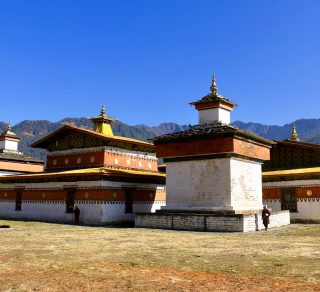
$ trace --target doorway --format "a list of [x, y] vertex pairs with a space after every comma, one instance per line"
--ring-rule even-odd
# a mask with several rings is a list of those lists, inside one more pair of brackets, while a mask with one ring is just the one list
[[125, 213], [133, 213], [133, 195], [134, 189], [130, 188], [126, 189], [125, 190]]

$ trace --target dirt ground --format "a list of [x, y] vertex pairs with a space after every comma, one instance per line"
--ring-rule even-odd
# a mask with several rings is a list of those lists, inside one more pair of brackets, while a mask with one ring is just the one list
[[293, 225], [276, 229], [251, 233], [210, 233], [121, 228], [92, 227], [30, 222], [0, 220], [0, 225], [8, 224], [13, 228], [0, 230], [0, 291], [7, 291], [286, 291], [320, 291], [320, 225]]

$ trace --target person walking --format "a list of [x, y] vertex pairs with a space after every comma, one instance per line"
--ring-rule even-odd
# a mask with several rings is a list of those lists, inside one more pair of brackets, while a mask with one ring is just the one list
[[77, 205], [74, 210], [74, 216], [75, 224], [78, 225], [80, 224], [80, 210]]
[[271, 214], [269, 210], [268, 210], [266, 206], [263, 206], [262, 215], [263, 224], [265, 227], [265, 231], [267, 231], [268, 227], [268, 226], [270, 223], [270, 219], [269, 219]]

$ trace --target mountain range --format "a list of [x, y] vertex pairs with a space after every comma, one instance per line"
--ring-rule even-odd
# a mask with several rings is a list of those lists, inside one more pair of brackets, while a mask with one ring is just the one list
[[[92, 129], [94, 124], [89, 120], [85, 118], [66, 118], [57, 122], [52, 122], [45, 120], [25, 120], [13, 126], [12, 131], [18, 135], [21, 139], [18, 150], [27, 155], [37, 157], [44, 160], [46, 152], [40, 149], [35, 149], [29, 146], [33, 142], [59, 128], [65, 124]], [[111, 125], [115, 135], [144, 140], [150, 139], [160, 135], [186, 130], [188, 129], [189, 125], [179, 125], [175, 123], [163, 123], [155, 127], [150, 127], [146, 125], [141, 125], [131, 126], [118, 121]], [[237, 121], [232, 124], [241, 129], [252, 132], [263, 137], [273, 140], [283, 140], [291, 137], [292, 123], [281, 126], [273, 125], [265, 125], [251, 122], [247, 123]], [[300, 119], [293, 122], [296, 126], [299, 138], [303, 141], [320, 144], [320, 119]], [[2, 133], [8, 125], [4, 122], [0, 122], [0, 129]]]

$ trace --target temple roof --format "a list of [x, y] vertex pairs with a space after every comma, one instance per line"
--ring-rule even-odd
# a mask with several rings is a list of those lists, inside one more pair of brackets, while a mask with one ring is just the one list
[[237, 105], [236, 104], [230, 100], [219, 94], [218, 93], [217, 91], [218, 89], [216, 85], [215, 75], [213, 75], [212, 82], [212, 84], [210, 88], [211, 92], [199, 100], [189, 103], [192, 105], [197, 105], [211, 102], [220, 101], [221, 101], [232, 106], [232, 107]]
[[200, 139], [220, 137], [236, 136], [253, 140], [257, 142], [270, 145], [274, 143], [270, 140], [266, 139], [249, 132], [242, 130], [235, 126], [229, 124], [225, 124], [221, 122], [215, 122], [210, 124], [196, 125], [192, 126], [190, 125], [188, 130], [165, 135], [159, 136], [153, 139], [155, 145], [164, 143], [168, 143], [178, 141], [183, 141]]
[[124, 144], [133, 145], [137, 148], [144, 148], [140, 151], [155, 152], [155, 148], [153, 144], [148, 142], [143, 141], [119, 136], [112, 136], [99, 133], [93, 130], [86, 129], [72, 126], [68, 125], [64, 125], [64, 126], [55, 131], [39, 140], [34, 142], [31, 146], [37, 148], [41, 148], [46, 149], [47, 145], [55, 141], [61, 135], [70, 132], [75, 132], [82, 133], [86, 135], [100, 139], [108, 144], [107, 142], [119, 142], [119, 148], [126, 148], [120, 146]]
[[111, 177], [109, 176], [118, 177], [134, 177], [139, 178], [137, 177], [154, 178], [165, 179], [166, 175], [162, 173], [133, 170], [122, 169], [118, 169], [103, 167], [97, 168], [88, 168], [72, 170], [65, 171], [47, 172], [38, 173], [30, 174], [23, 174], [7, 176], [0, 176], [0, 181], [17, 181], [27, 179], [45, 179], [67, 177], [93, 176]]
[[313, 175], [319, 175], [320, 173], [320, 167], [313, 167], [311, 168], [307, 168], [289, 169], [282, 170], [268, 171], [262, 172], [263, 179], [264, 178], [272, 177], [276, 176], [280, 176], [282, 177], [286, 176]]
[[33, 157], [27, 156], [17, 153], [4, 152], [0, 152], [0, 160], [3, 161], [22, 162], [32, 163], [37, 164], [44, 164], [44, 162], [38, 159]]
[[280, 141], [274, 140], [275, 144], [285, 145], [297, 147], [306, 148], [320, 151], [320, 145], [318, 144], [311, 143], [305, 142], [303, 142], [299, 140], [286, 139], [282, 141]]

